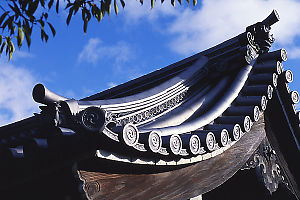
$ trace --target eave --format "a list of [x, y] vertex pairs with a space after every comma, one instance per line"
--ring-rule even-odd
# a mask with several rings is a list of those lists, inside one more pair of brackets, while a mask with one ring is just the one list
[[[80, 100], [69, 99], [55, 94], [39, 83], [33, 90], [33, 98], [42, 104], [40, 113], [32, 117], [0, 128], [1, 136], [1, 156], [5, 161], [4, 167], [11, 169], [1, 180], [4, 190], [31, 179], [32, 174], [36, 175], [49, 172], [61, 167], [76, 162], [80, 163], [78, 170], [88, 197], [92, 199], [103, 198], [113, 199], [128, 197], [139, 199], [149, 198], [158, 199], [175, 199], [190, 198], [208, 192], [223, 183], [235, 174], [247, 162], [266, 139], [279, 156], [276, 156], [294, 195], [299, 198], [298, 184], [300, 180], [299, 165], [295, 159], [300, 153], [299, 113], [295, 109], [294, 104], [300, 100], [297, 91], [290, 91], [287, 84], [292, 81], [290, 70], [284, 71], [282, 63], [288, 58], [284, 49], [268, 52], [273, 39], [269, 33], [269, 27], [279, 19], [274, 11], [268, 18], [263, 21], [248, 27], [245, 32], [221, 44], [171, 65], [121, 85]], [[126, 192], [120, 190], [111, 192], [109, 185], [121, 185], [125, 183]], [[139, 185], [139, 190], [146, 190], [133, 196], [136, 191], [129, 187], [142, 180], [146, 182]], [[101, 188], [97, 186], [104, 182], [108, 185]], [[177, 180], [172, 183], [167, 182], [173, 177]], [[7, 184], [8, 180], [19, 180]], [[156, 185], [147, 190], [149, 184]], [[179, 183], [184, 175], [185, 181]], [[154, 181], [163, 181], [159, 185]], [[170, 188], [164, 189], [166, 183]], [[287, 132], [283, 137], [282, 132]], [[113, 177], [115, 181], [109, 181]]]

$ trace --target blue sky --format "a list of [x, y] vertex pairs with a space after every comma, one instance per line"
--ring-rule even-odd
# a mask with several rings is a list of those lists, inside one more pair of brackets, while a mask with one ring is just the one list
[[300, 90], [300, 84], [300, 56], [300, 1], [294, 0], [210, 0], [198, 1], [198, 5], [194, 8], [185, 4], [181, 6], [177, 5], [173, 8], [168, 1], [161, 5], [158, 0], [153, 9], [150, 9], [150, 0], [145, 2], [142, 7], [136, 0], [128, 0], [125, 9], [119, 9], [120, 13], [116, 17], [113, 12], [109, 17], [105, 17], [100, 23], [93, 21], [89, 24], [87, 34], [83, 33], [81, 16], [73, 17], [69, 27], [65, 26], [67, 14], [62, 9], [59, 15], [50, 15], [50, 21], [55, 26], [57, 34], [54, 39], [51, 36], [47, 44], [42, 43], [39, 32], [33, 32], [32, 45], [29, 51], [26, 46], [17, 51], [9, 63], [7, 56], [2, 55], [0, 59], [0, 126], [32, 115], [33, 112], [39, 112], [38, 105], [32, 100], [31, 93], [35, 84], [42, 83], [52, 91], [67, 97], [78, 99], [88, 96], [155, 70], [166, 66], [198, 52], [206, 49], [245, 31], [247, 26], [262, 20], [274, 9], [278, 10], [281, 19], [279, 23], [275, 24], [272, 29], [276, 40], [273, 49], [285, 48], [288, 53], [288, 61], [284, 63], [284, 69], [291, 69], [294, 75], [294, 82], [290, 84], [291, 90]]

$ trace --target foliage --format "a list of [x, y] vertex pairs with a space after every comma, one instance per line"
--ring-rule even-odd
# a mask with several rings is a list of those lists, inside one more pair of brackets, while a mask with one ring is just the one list
[[[0, 5], [0, 10], [4, 12], [0, 17], [0, 31], [2, 28], [2, 33], [0, 36], [0, 55], [5, 51], [9, 56], [9, 60], [11, 59], [14, 51], [15, 51], [15, 41], [20, 49], [23, 44], [23, 40], [25, 39], [29, 48], [31, 44], [31, 37], [33, 28], [37, 27], [41, 34], [41, 41], [47, 42], [49, 38], [48, 32], [51, 31], [54, 38], [56, 32], [54, 26], [48, 21], [49, 11], [55, 7], [55, 12], [59, 14], [60, 3], [66, 3], [65, 9], [68, 14], [65, 24], [69, 25], [72, 17], [81, 12], [83, 23], [83, 30], [86, 34], [89, 21], [93, 18], [100, 22], [105, 15], [110, 15], [112, 3], [114, 8], [115, 14], [118, 14], [118, 1], [124, 9], [126, 0], [5, 0], [5, 7]], [[152, 9], [156, 0], [151, 0], [151, 7]], [[171, 4], [175, 7], [175, 0], [171, 0]], [[197, 5], [197, 0], [193, 0], [193, 6]], [[139, 0], [142, 5], [145, 0]], [[165, 0], [161, 0], [162, 4]], [[177, 1], [181, 4], [181, 0]], [[185, 1], [189, 4], [189, 0]]]

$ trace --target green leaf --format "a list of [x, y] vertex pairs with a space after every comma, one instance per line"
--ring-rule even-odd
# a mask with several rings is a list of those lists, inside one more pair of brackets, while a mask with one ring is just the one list
[[18, 29], [17, 42], [19, 49], [21, 47], [24, 39], [24, 36], [21, 26], [18, 26]]
[[197, 0], [193, 0], [193, 6], [196, 6], [197, 2]]
[[117, 2], [118, 1], [114, 0], [114, 9], [117, 16], [118, 13], [118, 9]]
[[80, 7], [78, 4], [74, 4], [74, 6], [73, 6], [75, 11], [74, 14], [75, 16], [78, 11]]
[[51, 8], [53, 4], [54, 0], [50, 0], [48, 4], [48, 9], [52, 9]]
[[74, 7], [71, 7], [69, 11], [69, 13], [66, 21], [67, 25], [69, 25], [72, 15], [73, 15]]
[[31, 34], [30, 36], [27, 32], [27, 35], [25, 31], [25, 37], [27, 44], [28, 48], [30, 48], [31, 44]]
[[41, 40], [44, 41], [44, 39], [43, 28], [41, 28]]
[[106, 0], [106, 10], [108, 17], [110, 15], [111, 7], [111, 0]]
[[54, 38], [55, 34], [56, 36], [56, 31], [52, 24], [49, 22], [47, 22], [47, 23], [50, 28]]
[[82, 12], [82, 18], [84, 23], [83, 28], [85, 34], [86, 34], [87, 28], [88, 23], [91, 17], [91, 15], [89, 11], [86, 7], [83, 7]]
[[39, 20], [38, 21], [43, 28], [45, 25], [45, 23], [42, 19], [42, 18]]
[[2, 27], [3, 27], [4, 30], [7, 25], [8, 27], [8, 28], [11, 32], [11, 36], [14, 32], [13, 19], [15, 17], [11, 16], [8, 18], [7, 18], [5, 22], [4, 22]]
[[0, 49], [0, 53], [1, 55], [3, 51], [5, 46], [6, 46], [7, 42], [5, 40], [2, 44], [1, 48]]
[[102, 18], [102, 13], [98, 7], [94, 4], [92, 6], [92, 13], [93, 15], [97, 20], [99, 23]]
[[84, 26], [83, 28], [84, 30], [85, 35], [87, 30], [88, 21], [86, 18], [84, 21]]
[[0, 35], [0, 45], [1, 47], [2, 39], [3, 38], [2, 35]]
[[175, 0], [171, 0], [171, 3], [174, 8], [175, 6]]
[[18, 17], [20, 15], [20, 11], [18, 7], [14, 1], [13, 0], [14, 5], [15, 6], [13, 6], [9, 4], [8, 5], [14, 12]]
[[9, 53], [9, 60], [11, 60], [13, 52], [10, 50]]
[[9, 52], [9, 60], [11, 60], [12, 56], [13, 52], [14, 54], [15, 48], [12, 41], [10, 39]]
[[24, 22], [26, 27], [28, 27], [28, 31], [31, 35], [31, 31], [29, 23], [26, 19]]
[[43, 8], [45, 8], [45, 1], [44, 0], [40, 0], [40, 2]]
[[82, 20], [85, 21], [85, 16], [86, 10], [85, 6], [82, 10]]
[[10, 49], [10, 43], [7, 38], [6, 52], [6, 56], [7, 55]]
[[105, 16], [106, 10], [106, 5], [102, 0], [101, 3], [101, 10], [102, 16]]
[[72, 6], [74, 7], [76, 5], [73, 3], [68, 3], [65, 8], [66, 9]]
[[45, 39], [46, 44], [47, 42], [49, 37], [44, 30], [42, 26], [41, 31], [41, 38], [43, 42]]
[[28, 13], [29, 17], [33, 15], [37, 9], [38, 7], [39, 2], [40, 1], [36, 0], [31, 2], [30, 1], [28, 10], [29, 12]]
[[22, 27], [23, 29], [23, 30], [27, 44], [28, 48], [30, 48], [31, 42], [31, 34], [32, 28], [30, 28], [29, 24], [26, 20]]
[[103, 16], [103, 15], [100, 9], [96, 6], [95, 8], [96, 16], [97, 21], [100, 22], [102, 20]]
[[[0, 18], [0, 27], [2, 23], [6, 16], [8, 15], [9, 11], [7, 11], [3, 13]], [[5, 28], [4, 26], [3, 28]]]
[[46, 35], [46, 32], [44, 32], [45, 36], [44, 35], [45, 39], [46, 43], [47, 43], [49, 37], [47, 33]]
[[91, 8], [91, 12], [94, 17], [96, 16], [95, 4], [92, 4]]
[[11, 60], [13, 52], [15, 51], [15, 48], [12, 41], [11, 42], [11, 37], [9, 36], [7, 37], [6, 38], [6, 43], [7, 41], [6, 50], [6, 55], [9, 54], [9, 60]]
[[89, 21], [91, 18], [91, 14], [89, 10], [87, 10], [86, 13], [86, 19]]
[[125, 3], [124, 0], [120, 0], [121, 4], [123, 8], [125, 7]]
[[29, 2], [28, 0], [24, 1], [20, 2], [22, 3], [19, 2], [19, 3], [21, 6], [21, 10], [25, 10]]
[[56, 13], [60, 12], [59, 11], [59, 0], [57, 0], [56, 5]]
[[154, 6], [154, 0], [151, 0], [151, 8], [155, 7]]

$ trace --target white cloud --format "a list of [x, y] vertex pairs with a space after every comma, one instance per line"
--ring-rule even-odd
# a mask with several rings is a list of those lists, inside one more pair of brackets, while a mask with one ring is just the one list
[[300, 7], [300, 2], [296, 0], [210, 0], [204, 0], [194, 8], [183, 6], [178, 6], [174, 9], [167, 0], [164, 4], [156, 3], [152, 11], [149, 5], [142, 6], [136, 1], [128, 1], [125, 8], [126, 20], [131, 22], [142, 21], [139, 19], [146, 19], [153, 24], [157, 24], [158, 20], [163, 21], [163, 17], [169, 17], [167, 25], [162, 27], [163, 32], [173, 36], [170, 43], [170, 48], [177, 53], [184, 55], [189, 55], [206, 49], [233, 37], [245, 31], [247, 26], [263, 20], [274, 9], [278, 10], [280, 17], [280, 22], [274, 25], [272, 28], [277, 44], [284, 47], [290, 51], [291, 58], [300, 58], [299, 47], [295, 46], [294, 42], [296, 38], [300, 36], [300, 17], [299, 13]]
[[158, 1], [154, 4], [154, 8], [152, 10], [150, 5], [150, 1], [146, 1], [145, 0], [144, 5], [141, 5], [139, 1], [127, 1], [126, 4], [125, 8], [123, 13], [120, 13], [126, 15], [125, 19], [127, 23], [126, 25], [129, 25], [133, 23], [137, 23], [141, 20], [145, 18], [151, 21], [153, 21], [157, 19], [161, 16], [171, 16], [179, 14], [179, 11], [174, 8], [170, 3], [171, 2], [166, 2], [162, 4]]
[[67, 98], [74, 99], [79, 99], [78, 95], [72, 90], [68, 90], [64, 92], [64, 96]]
[[10, 63], [8, 63], [0, 59], [0, 65], [1, 69], [0, 74], [0, 125], [2, 125], [16, 121], [27, 117], [32, 116], [33, 112], [38, 112], [38, 108], [37, 104], [33, 100], [31, 95], [33, 86], [36, 82], [32, 74], [26, 69], [17, 67]]
[[107, 84], [109, 88], [111, 88], [117, 86], [117, 84], [113, 82], [108, 82], [108, 84]]
[[286, 49], [288, 53], [288, 57], [289, 59], [300, 58], [300, 47], [297, 47], [293, 46], [291, 47]]
[[191, 54], [203, 50], [230, 38], [244, 31], [247, 26], [263, 20], [274, 9], [278, 10], [281, 19], [279, 23], [274, 25], [272, 30], [278, 43], [282, 45], [291, 46], [295, 38], [300, 35], [300, 15], [297, 14], [300, 9], [300, 2], [295, 0], [250, 0], [246, 1], [232, 0], [204, 0], [201, 8], [197, 10], [192, 10], [188, 8], [180, 15], [176, 16], [176, 18], [168, 29], [169, 32], [177, 36], [171, 44], [171, 48], [175, 51], [184, 54]]
[[13, 55], [13, 60], [15, 61], [19, 59], [28, 58], [34, 58], [35, 56], [28, 51], [26, 51], [16, 50]]
[[127, 43], [121, 41], [114, 45], [106, 45], [98, 38], [91, 38], [80, 53], [78, 57], [78, 63], [85, 62], [95, 65], [101, 59], [113, 59], [116, 66], [118, 66], [122, 63], [124, 63], [131, 59], [133, 55], [129, 46]]
[[146, 73], [143, 69], [143, 64], [137, 64], [134, 62], [136, 55], [135, 49], [132, 49], [126, 42], [120, 41], [114, 44], [108, 45], [103, 42], [98, 38], [91, 38], [81, 51], [78, 56], [78, 61], [77, 59], [78, 64], [85, 62], [95, 66], [102, 61], [102, 64], [107, 62], [108, 66], [112, 68], [113, 75], [111, 78], [112, 81], [107, 83], [107, 87], [110, 88], [115, 86], [121, 83], [129, 80], [134, 79]]

